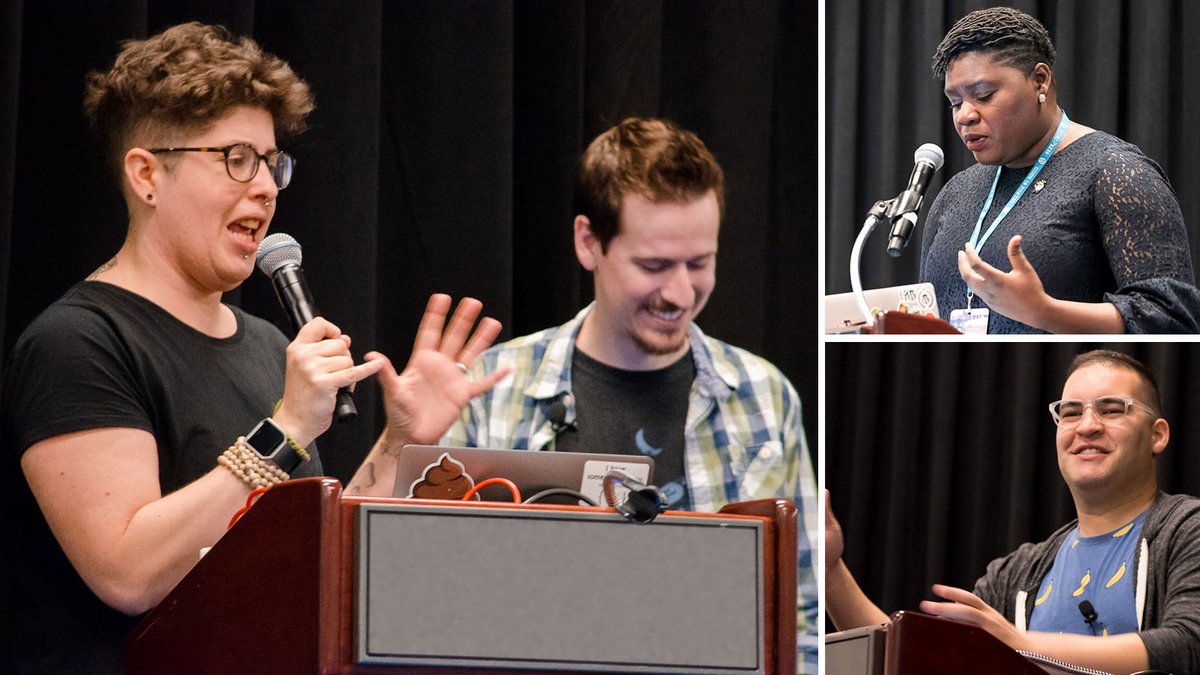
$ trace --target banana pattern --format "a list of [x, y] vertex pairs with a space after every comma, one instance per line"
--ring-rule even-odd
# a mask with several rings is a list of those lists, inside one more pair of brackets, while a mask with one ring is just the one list
[[1127, 563], [1123, 561], [1120, 567], [1110, 580], [1105, 585], [1105, 589], [1110, 588], [1118, 582], [1125, 574], [1127, 567]]
[[[1132, 616], [1132, 592], [1133, 561], [1140, 536], [1143, 517], [1139, 517], [1106, 535], [1085, 538], [1080, 536], [1077, 529], [1070, 534], [1059, 549], [1053, 566], [1042, 582], [1033, 600], [1034, 611], [1030, 618], [1029, 630], [1045, 630], [1107, 636], [1136, 629], [1136, 625], [1130, 627], [1126, 612]], [[1080, 606], [1085, 601], [1090, 602], [1100, 617], [1081, 621]]]
[[1078, 597], [1083, 594], [1091, 580], [1091, 570], [1088, 569], [1080, 581], [1080, 585], [1072, 594], [1073, 597]]

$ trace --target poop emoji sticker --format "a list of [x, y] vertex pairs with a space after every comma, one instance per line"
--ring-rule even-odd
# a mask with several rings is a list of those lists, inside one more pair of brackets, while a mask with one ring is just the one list
[[[417, 498], [451, 500], [461, 500], [475, 485], [473, 478], [466, 472], [463, 464], [451, 457], [449, 453], [443, 453], [437, 462], [426, 467], [421, 478], [411, 484], [408, 496]], [[480, 500], [477, 493], [473, 499]]]

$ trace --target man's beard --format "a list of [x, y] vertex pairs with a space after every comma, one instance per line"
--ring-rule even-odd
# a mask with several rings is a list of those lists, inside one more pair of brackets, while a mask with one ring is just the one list
[[646, 355], [654, 356], [669, 355], [681, 350], [683, 346], [687, 344], [688, 340], [688, 331], [684, 330], [680, 332], [678, 339], [674, 339], [669, 342], [646, 340], [640, 333], [632, 333], [632, 339], [636, 346]]

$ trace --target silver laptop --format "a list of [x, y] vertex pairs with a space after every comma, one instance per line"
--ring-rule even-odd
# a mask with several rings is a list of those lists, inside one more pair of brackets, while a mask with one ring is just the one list
[[[940, 318], [935, 291], [932, 283], [921, 283], [871, 289], [864, 292], [868, 306], [875, 312], [898, 311]], [[825, 333], [833, 333], [851, 331], [865, 321], [852, 292], [825, 296]]]
[[[602, 506], [606, 505], [603, 495], [603, 477], [610, 470], [620, 471], [631, 478], [649, 484], [653, 477], [654, 459], [638, 455], [580, 453], [410, 445], [402, 447], [398, 456], [394, 496], [433, 499], [459, 499], [477, 484], [489, 478], [498, 477], [512, 481], [520, 491], [523, 501], [546, 489], [563, 488], [580, 492]], [[512, 492], [503, 485], [488, 485], [478, 491], [479, 498], [485, 501], [513, 502]], [[568, 497], [549, 497], [542, 503], [578, 504], [578, 500]]]

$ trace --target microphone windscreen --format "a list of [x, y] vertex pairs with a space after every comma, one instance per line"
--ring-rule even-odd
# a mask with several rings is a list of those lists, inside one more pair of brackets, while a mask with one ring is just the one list
[[918, 163], [924, 160], [932, 163], [934, 167], [934, 171], [940, 170], [944, 163], [944, 152], [939, 146], [933, 143], [925, 143], [918, 148], [914, 154], [914, 162]]
[[561, 397], [553, 400], [547, 412], [547, 416], [549, 420], [553, 425], [558, 426], [565, 424], [567, 408], [565, 403]]
[[1078, 606], [1079, 610], [1086, 622], [1092, 622], [1097, 616], [1093, 605], [1089, 600], [1082, 600]]
[[302, 260], [302, 248], [295, 238], [285, 233], [276, 233], [268, 236], [260, 243], [256, 256], [256, 261], [258, 269], [268, 276], [272, 276], [277, 270], [287, 265], [299, 266]]

